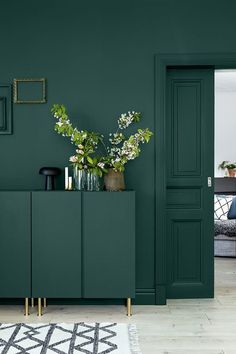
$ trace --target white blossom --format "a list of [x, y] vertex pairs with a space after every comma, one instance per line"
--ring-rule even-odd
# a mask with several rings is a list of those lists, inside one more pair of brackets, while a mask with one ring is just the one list
[[133, 122], [135, 113], [134, 110], [131, 114], [130, 110], [128, 113], [125, 113], [121, 114], [121, 115], [118, 120], [118, 125], [120, 129], [125, 129]]
[[99, 167], [103, 169], [105, 165], [104, 163], [100, 162], [96, 165]]
[[113, 145], [117, 145], [121, 143], [123, 141], [124, 137], [122, 133], [114, 133], [112, 138], [109, 138], [110, 143]]
[[77, 162], [77, 157], [74, 155], [70, 157], [69, 160], [71, 162]]

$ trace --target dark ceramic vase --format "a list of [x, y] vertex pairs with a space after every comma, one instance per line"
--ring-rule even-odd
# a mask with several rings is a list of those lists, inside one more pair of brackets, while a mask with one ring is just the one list
[[109, 172], [105, 174], [104, 178], [105, 190], [110, 191], [121, 191], [125, 190], [124, 172], [114, 171], [113, 169], [109, 169], [108, 171]]

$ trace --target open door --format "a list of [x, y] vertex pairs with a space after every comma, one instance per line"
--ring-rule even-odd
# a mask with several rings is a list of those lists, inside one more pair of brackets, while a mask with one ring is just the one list
[[214, 287], [213, 224], [213, 202], [214, 190], [213, 186], [214, 166], [214, 70], [210, 68], [179, 68], [167, 70], [166, 142], [167, 150], [166, 162], [167, 224], [167, 298], [206, 298], [214, 296]]

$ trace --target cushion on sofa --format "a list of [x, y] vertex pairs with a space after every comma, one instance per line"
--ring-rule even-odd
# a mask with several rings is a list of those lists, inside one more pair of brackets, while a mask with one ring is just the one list
[[236, 197], [234, 197], [231, 204], [228, 214], [228, 219], [236, 219]]
[[214, 219], [217, 220], [226, 220], [229, 218], [227, 217], [231, 206], [233, 198], [233, 196], [227, 196], [219, 195], [215, 195], [214, 198]]

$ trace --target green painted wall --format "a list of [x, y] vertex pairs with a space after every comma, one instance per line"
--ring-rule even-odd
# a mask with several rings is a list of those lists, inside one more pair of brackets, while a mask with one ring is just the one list
[[[143, 126], [154, 130], [154, 54], [163, 53], [193, 53], [236, 52], [236, 24], [235, 20], [236, 2], [232, 0], [220, 1], [173, 0], [113, 1], [83, 1], [79, 0], [57, 1], [53, 0], [41, 1], [19, 0], [1, 2], [1, 12], [0, 31], [1, 35], [0, 82], [6, 83], [11, 82], [13, 78], [46, 77], [48, 81], [48, 103], [43, 105], [14, 105], [14, 134], [10, 136], [0, 136], [0, 189], [27, 188], [41, 188], [43, 183], [42, 176], [37, 175], [39, 168], [44, 165], [55, 165], [63, 168], [67, 163], [68, 156], [73, 152], [72, 145], [53, 131], [54, 122], [49, 113], [50, 106], [55, 102], [67, 104], [72, 121], [80, 127], [107, 132], [115, 130], [117, 116], [122, 112], [133, 109], [143, 112]], [[137, 289], [154, 290], [154, 140], [144, 150], [142, 156], [128, 166], [126, 174], [127, 187], [137, 190]]]

